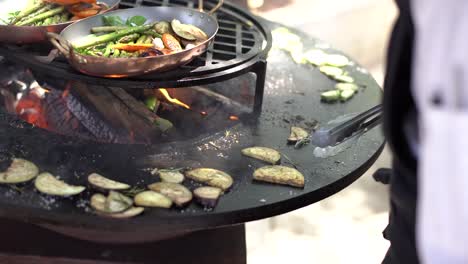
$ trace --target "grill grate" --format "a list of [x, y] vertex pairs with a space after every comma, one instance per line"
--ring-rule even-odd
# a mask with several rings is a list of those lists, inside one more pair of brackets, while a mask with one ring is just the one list
[[[221, 8], [218, 12], [214, 14], [218, 21], [220, 28], [217, 36], [215, 37], [214, 42], [208, 49], [206, 53], [189, 64], [182, 68], [203, 72], [206, 70], [213, 70], [213, 68], [233, 65], [251, 58], [259, 53], [266, 38], [261, 29], [252, 22], [251, 18], [240, 16], [227, 8]], [[191, 8], [198, 8], [198, 1], [184, 0], [123, 0], [120, 5], [120, 8], [128, 8], [142, 6], [179, 6]], [[207, 9], [214, 7], [215, 3], [207, 1], [206, 6]]]

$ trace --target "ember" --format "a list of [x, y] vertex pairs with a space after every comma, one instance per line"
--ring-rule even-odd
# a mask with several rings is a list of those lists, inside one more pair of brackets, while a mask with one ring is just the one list
[[165, 99], [172, 103], [183, 107], [187, 109], [191, 109], [189, 108], [191, 107], [186, 104], [175, 98], [172, 98], [169, 94], [167, 90], [163, 88], [160, 88], [159, 90], [161, 94], [165, 97]]
[[40, 87], [37, 87], [27, 94], [22, 96], [17, 103], [16, 108], [16, 113], [24, 120], [32, 124], [42, 128], [47, 128], [48, 126], [47, 121], [43, 115], [43, 111], [42, 100], [44, 93], [49, 92], [49, 91], [44, 89]]
[[234, 115], [230, 115], [232, 116], [229, 116], [229, 119], [233, 121], [238, 121], [239, 119], [240, 118]]

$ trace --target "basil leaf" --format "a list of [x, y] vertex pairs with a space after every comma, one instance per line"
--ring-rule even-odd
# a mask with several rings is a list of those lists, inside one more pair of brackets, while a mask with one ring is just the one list
[[140, 26], [144, 24], [147, 20], [145, 17], [137, 15], [138, 16], [134, 16], [127, 19], [126, 24], [126, 25], [131, 26]]
[[118, 16], [103, 16], [103, 22], [105, 26], [124, 26], [125, 24], [123, 20]]

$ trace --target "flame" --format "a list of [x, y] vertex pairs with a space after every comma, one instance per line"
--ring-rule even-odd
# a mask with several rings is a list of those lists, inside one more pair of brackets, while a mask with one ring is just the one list
[[172, 103], [183, 107], [187, 109], [191, 109], [189, 108], [191, 107], [186, 104], [175, 98], [172, 98], [169, 94], [167, 90], [163, 88], [160, 88], [159, 90], [161, 93], [166, 99], [167, 100]]
[[234, 115], [230, 115], [232, 116], [229, 116], [229, 119], [233, 121], [238, 121], [239, 119], [240, 118]]
[[206, 116], [208, 113], [205, 111], [200, 112], [201, 115]]
[[69, 95], [70, 91], [69, 87], [68, 87], [62, 92], [61, 96], [63, 100], [64, 99]]

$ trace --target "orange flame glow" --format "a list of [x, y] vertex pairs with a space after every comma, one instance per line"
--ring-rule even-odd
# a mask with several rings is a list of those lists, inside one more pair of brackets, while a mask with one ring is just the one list
[[234, 115], [232, 115], [228, 118], [233, 121], [238, 121], [239, 119], [240, 118]]
[[181, 106], [187, 109], [191, 109], [189, 108], [191, 107], [186, 104], [175, 98], [172, 98], [169, 94], [167, 90], [163, 88], [160, 88], [159, 90], [164, 97], [170, 102], [177, 105]]

